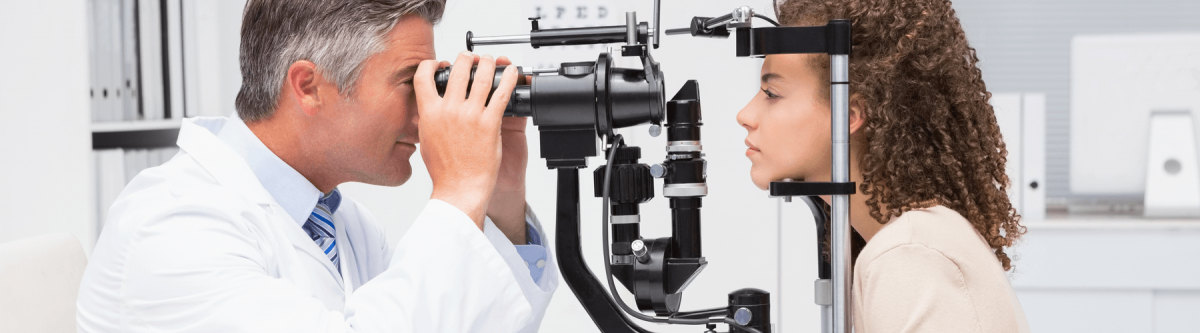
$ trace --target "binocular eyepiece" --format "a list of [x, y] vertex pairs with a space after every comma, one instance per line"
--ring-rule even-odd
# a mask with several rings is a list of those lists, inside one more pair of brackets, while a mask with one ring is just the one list
[[[517, 88], [515, 88], [509, 100], [509, 103], [505, 110], [504, 117], [528, 117], [532, 116], [532, 110], [529, 104], [530, 100], [529, 91], [530, 87], [526, 77], [523, 73], [522, 68], [517, 66], [518, 77]], [[450, 76], [452, 66], [448, 66], [437, 70], [434, 75], [435, 86], [439, 95], [444, 97]], [[488, 96], [486, 100], [490, 101], [500, 83], [504, 72], [507, 66], [496, 66]], [[477, 68], [472, 68], [467, 86], [467, 95], [468, 97], [475, 81], [475, 77]]]
[[[639, 69], [613, 67], [611, 58], [604, 52], [595, 62], [582, 62], [562, 63], [558, 69], [537, 70], [528, 78], [531, 73], [519, 70], [521, 78], [514, 89], [504, 112], [505, 117], [531, 117], [540, 130], [541, 152], [550, 167], [586, 165], [586, 157], [596, 156], [597, 139], [612, 136], [614, 129], [648, 123], [659, 124], [664, 120], [665, 96], [661, 73], [656, 66]], [[476, 73], [477, 68], [471, 68], [472, 83], [476, 75], [492, 75], [489, 99], [494, 93], [507, 66], [497, 66], [495, 73]], [[445, 67], [435, 73], [435, 84], [440, 95], [445, 95], [452, 67]]]
[[[582, 62], [564, 63], [556, 70], [541, 71], [536, 75], [527, 78], [528, 73], [518, 67], [519, 79], [505, 110], [505, 117], [533, 117], [535, 126], [594, 126], [600, 136], [611, 133], [612, 129], [647, 123], [661, 123], [664, 117], [664, 88], [660, 77], [648, 78], [644, 70], [612, 67], [610, 58], [603, 54], [597, 62]], [[439, 95], [444, 96], [453, 66], [438, 69], [435, 73], [435, 84]], [[489, 92], [489, 101], [499, 84], [506, 66], [497, 66], [494, 73], [486, 74], [492, 76], [492, 86]], [[470, 80], [467, 87], [469, 93], [477, 75], [477, 67], [471, 69]]]

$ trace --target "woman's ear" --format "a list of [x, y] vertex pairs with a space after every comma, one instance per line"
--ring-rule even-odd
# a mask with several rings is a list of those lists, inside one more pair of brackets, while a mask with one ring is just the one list
[[856, 134], [865, 123], [867, 107], [864, 100], [860, 94], [852, 94], [850, 98], [849, 107], [849, 115], [848, 123], [851, 136], [852, 135]]
[[311, 116], [315, 115], [320, 108], [321, 102], [321, 97], [319, 93], [319, 87], [322, 79], [319, 74], [314, 63], [306, 60], [301, 60], [293, 63], [288, 69], [285, 89], [289, 90], [295, 98], [297, 104], [305, 114]]

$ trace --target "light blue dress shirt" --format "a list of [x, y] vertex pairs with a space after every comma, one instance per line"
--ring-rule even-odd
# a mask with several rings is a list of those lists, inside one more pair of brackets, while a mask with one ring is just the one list
[[[305, 224], [308, 217], [323, 194], [306, 178], [267, 148], [239, 117], [232, 116], [221, 129], [217, 136], [240, 156], [244, 158], [246, 162], [267, 191], [293, 220], [301, 227]], [[517, 252], [524, 260], [535, 283], [539, 282], [547, 262], [547, 251], [539, 233], [526, 213], [527, 245], [515, 245]]]

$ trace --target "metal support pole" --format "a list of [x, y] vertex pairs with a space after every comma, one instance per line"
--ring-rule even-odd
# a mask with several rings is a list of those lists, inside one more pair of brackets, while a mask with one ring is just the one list
[[[852, 333], [852, 309], [850, 305], [851, 275], [851, 234], [849, 220], [849, 195], [833, 195], [831, 206], [831, 255], [833, 300], [832, 305], [833, 333]], [[831, 87], [832, 129], [832, 170], [831, 181], [836, 183], [849, 182], [849, 88], [849, 55], [841, 54], [831, 54]]]
[[485, 37], [482, 36], [478, 37], [470, 36], [468, 42], [469, 44], [480, 45], [495, 45], [518, 44], [527, 44], [531, 42], [531, 37], [527, 34], [519, 35], [495, 36]]
[[830, 279], [819, 279], [814, 282], [814, 293], [815, 303], [820, 307], [821, 321], [821, 333], [832, 333], [832, 303], [832, 287]]
[[827, 305], [820, 307], [822, 318], [821, 333], [828, 333], [832, 332], [832, 307]]

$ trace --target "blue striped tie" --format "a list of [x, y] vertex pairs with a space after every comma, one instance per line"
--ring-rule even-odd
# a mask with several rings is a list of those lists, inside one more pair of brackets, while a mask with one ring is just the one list
[[331, 193], [319, 199], [315, 208], [302, 228], [324, 252], [336, 268], [340, 271], [338, 253], [336, 245], [336, 236], [333, 220], [333, 214], [340, 204], [340, 192], [335, 188]]

